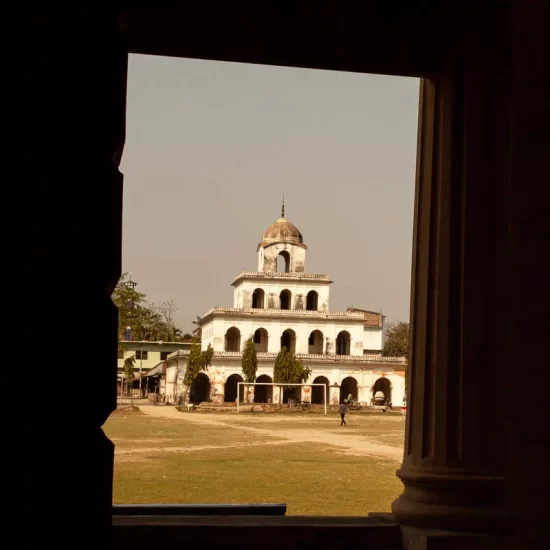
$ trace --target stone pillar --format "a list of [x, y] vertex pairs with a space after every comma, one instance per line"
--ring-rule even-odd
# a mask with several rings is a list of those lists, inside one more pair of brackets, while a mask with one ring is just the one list
[[505, 377], [502, 368], [505, 360], [506, 324], [505, 266], [503, 251], [506, 247], [507, 226], [503, 197], [506, 191], [507, 126], [506, 107], [498, 74], [498, 44], [488, 44], [496, 35], [489, 32], [487, 43], [472, 25], [459, 50], [444, 52], [445, 73], [421, 84], [411, 303], [411, 345], [408, 396], [407, 433], [402, 468], [396, 473], [405, 485], [404, 492], [392, 505], [392, 512], [403, 525], [476, 532], [500, 531], [506, 528], [509, 519], [505, 510], [506, 410], [509, 406], [504, 397]]
[[282, 392], [280, 386], [272, 386], [273, 389], [272, 394], [272, 403], [278, 405], [280, 404], [281, 396]]

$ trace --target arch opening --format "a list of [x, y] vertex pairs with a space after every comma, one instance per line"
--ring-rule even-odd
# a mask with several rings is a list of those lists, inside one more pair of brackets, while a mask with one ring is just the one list
[[254, 290], [252, 297], [252, 308], [257, 309], [264, 309], [265, 299], [265, 293], [263, 289], [258, 288]]
[[244, 395], [244, 385], [239, 388], [238, 383], [244, 381], [242, 377], [238, 374], [231, 374], [227, 379], [225, 383], [224, 392], [224, 402], [235, 402], [237, 398], [237, 394], [239, 391], [239, 399], [242, 403]]
[[303, 386], [282, 386], [283, 396], [283, 404], [286, 405], [291, 398], [296, 402], [300, 402], [301, 400], [302, 390]]
[[351, 342], [351, 338], [350, 334], [346, 331], [341, 331], [338, 335], [336, 341], [336, 355], [350, 355]]
[[193, 382], [190, 389], [189, 397], [189, 401], [194, 404], [199, 404], [202, 402], [208, 402], [210, 399], [210, 380], [207, 374], [200, 372]]
[[[273, 386], [254, 386], [254, 403], [265, 403], [272, 402], [273, 390]], [[273, 381], [271, 377], [267, 375], [262, 375], [256, 378], [256, 382], [261, 383], [272, 383]]]
[[254, 332], [254, 336], [253, 340], [255, 345], [256, 351], [264, 353], [268, 351], [268, 334], [267, 330], [263, 328], [259, 328]]
[[312, 291], [308, 292], [306, 299], [306, 310], [313, 311], [317, 311], [318, 309], [318, 294], [316, 291], [312, 290]]
[[308, 353], [313, 354], [323, 354], [323, 347], [324, 339], [323, 334], [320, 330], [315, 330], [311, 332], [308, 341]]
[[312, 386], [312, 395], [311, 400], [312, 404], [323, 404], [323, 393], [327, 404], [329, 404], [330, 390], [330, 384], [328, 379], [324, 376], [317, 376], [313, 381], [314, 384], [325, 384], [324, 388], [320, 386]]
[[232, 327], [228, 329], [225, 335], [225, 351], [232, 352], [237, 352], [241, 351], [241, 336], [240, 331], [237, 327]]
[[276, 271], [280, 273], [280, 272], [289, 273], [290, 271], [290, 255], [288, 251], [284, 250], [278, 254], [277, 258], [276, 267]]
[[376, 392], [383, 392], [384, 396], [388, 402], [392, 403], [392, 386], [390, 381], [386, 377], [382, 377], [377, 379], [373, 386], [373, 396], [376, 395]]
[[356, 379], [352, 377], [347, 377], [341, 382], [340, 391], [340, 402], [348, 398], [351, 393], [352, 399], [358, 399], [358, 384]]
[[286, 289], [280, 292], [280, 309], [285, 310], [290, 310], [291, 308], [291, 300], [292, 296], [290, 291]]
[[281, 336], [281, 350], [284, 346], [289, 352], [295, 353], [296, 345], [296, 335], [293, 329], [286, 329]]

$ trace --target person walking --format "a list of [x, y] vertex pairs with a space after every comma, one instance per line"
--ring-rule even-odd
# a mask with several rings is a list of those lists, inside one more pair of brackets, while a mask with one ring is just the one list
[[345, 416], [348, 411], [348, 405], [344, 402], [342, 402], [339, 408], [339, 412], [341, 417], [341, 422], [340, 426], [345, 426], [347, 425], [345, 421]]

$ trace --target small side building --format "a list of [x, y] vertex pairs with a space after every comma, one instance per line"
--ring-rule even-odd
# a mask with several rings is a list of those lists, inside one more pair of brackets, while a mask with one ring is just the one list
[[120, 341], [118, 355], [117, 375], [120, 392], [120, 380], [123, 375], [124, 359], [135, 356], [134, 373], [135, 380], [139, 380], [143, 376], [163, 362], [172, 354], [179, 351], [185, 352], [189, 352], [191, 346], [191, 342], [174, 342], [152, 341]]

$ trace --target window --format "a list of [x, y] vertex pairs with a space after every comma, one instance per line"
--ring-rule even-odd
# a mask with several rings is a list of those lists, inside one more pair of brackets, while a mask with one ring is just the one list
[[160, 353], [160, 360], [162, 361], [166, 360], [171, 352], [167, 351], [163, 351], [161, 352]]
[[306, 309], [310, 311], [314, 311], [318, 310], [318, 294], [317, 292], [312, 290], [312, 291], [308, 292], [306, 299]]
[[288, 310], [291, 309], [291, 293], [290, 291], [285, 289], [280, 294], [280, 309]]
[[135, 356], [137, 360], [147, 360], [148, 358], [148, 351], [146, 350], [138, 350], [135, 352]]
[[252, 300], [252, 308], [259, 309], [263, 309], [264, 307], [264, 300], [265, 294], [263, 290], [261, 289], [257, 289], [253, 291]]

